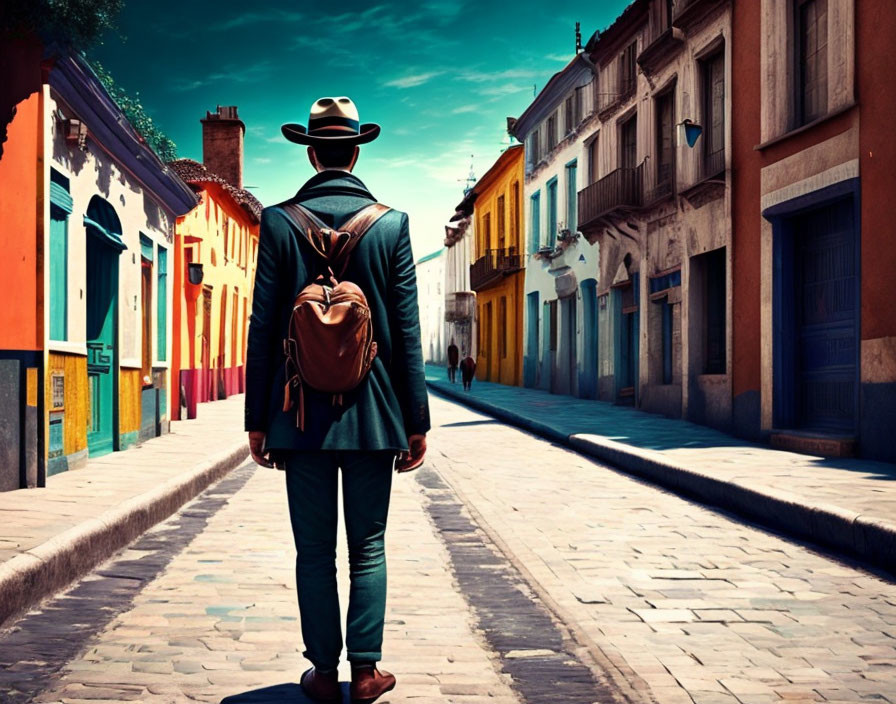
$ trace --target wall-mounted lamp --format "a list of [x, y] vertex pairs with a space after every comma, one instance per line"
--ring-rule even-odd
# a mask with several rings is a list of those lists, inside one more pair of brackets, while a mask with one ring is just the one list
[[686, 118], [678, 125], [683, 127], [685, 140], [689, 147], [693, 148], [697, 140], [703, 132], [703, 127]]

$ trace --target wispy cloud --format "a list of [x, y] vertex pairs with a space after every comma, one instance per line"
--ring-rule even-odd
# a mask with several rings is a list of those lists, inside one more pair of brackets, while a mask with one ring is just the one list
[[458, 77], [461, 80], [477, 83], [481, 83], [505, 81], [517, 79], [527, 79], [536, 76], [537, 72], [531, 69], [516, 68], [493, 72], [469, 70], [461, 73]]
[[469, 104], [465, 105], [459, 106], [451, 110], [452, 114], [458, 114], [474, 112], [481, 107], [479, 104]]
[[412, 74], [401, 77], [385, 82], [383, 86], [405, 89], [423, 85], [442, 73], [441, 71], [427, 72]]
[[221, 32], [257, 24], [269, 23], [297, 22], [305, 18], [302, 13], [288, 10], [270, 10], [265, 12], [244, 12], [208, 25], [205, 31]]
[[565, 55], [553, 53], [547, 54], [544, 58], [548, 60], [553, 61], [568, 63], [573, 57], [570, 55]]
[[269, 157], [262, 157], [258, 156], [260, 157], [255, 157], [253, 160], [254, 163], [265, 164], [271, 163], [273, 160]]
[[477, 93], [483, 96], [498, 99], [509, 95], [513, 95], [525, 91], [531, 91], [532, 86], [528, 85], [511, 83], [492, 86], [484, 86], [476, 90]]
[[180, 78], [172, 82], [171, 89], [176, 92], [188, 92], [204, 86], [220, 83], [244, 83], [257, 81], [267, 77], [272, 68], [272, 61], [264, 60], [249, 65], [234, 67], [221, 71], [209, 73], [201, 78], [195, 79]]

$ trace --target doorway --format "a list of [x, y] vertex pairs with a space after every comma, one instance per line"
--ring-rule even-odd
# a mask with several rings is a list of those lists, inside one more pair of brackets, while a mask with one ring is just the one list
[[856, 252], [851, 201], [842, 201], [797, 218], [794, 224], [794, 270], [797, 358], [797, 427], [809, 430], [840, 432], [852, 432], [855, 428], [856, 406], [857, 306]]
[[105, 244], [97, 237], [87, 237], [87, 264], [86, 311], [87, 364], [89, 401], [89, 417], [87, 437], [88, 453], [92, 458], [114, 451], [115, 421], [118, 395], [117, 350], [118, 327], [117, 306], [119, 251]]

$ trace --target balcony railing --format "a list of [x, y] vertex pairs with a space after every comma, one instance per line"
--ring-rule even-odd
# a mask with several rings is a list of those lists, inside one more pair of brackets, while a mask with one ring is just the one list
[[445, 307], [445, 318], [446, 322], [458, 322], [466, 320], [471, 320], [475, 314], [475, 292], [471, 291], [458, 291], [446, 294]]
[[633, 168], [619, 168], [579, 192], [578, 199], [579, 227], [586, 226], [596, 219], [614, 211], [640, 208], [643, 202], [643, 164]]
[[485, 255], [476, 260], [470, 267], [471, 287], [475, 290], [480, 290], [491, 285], [504, 276], [522, 269], [521, 255], [517, 251], [515, 247], [500, 249], [487, 249]]

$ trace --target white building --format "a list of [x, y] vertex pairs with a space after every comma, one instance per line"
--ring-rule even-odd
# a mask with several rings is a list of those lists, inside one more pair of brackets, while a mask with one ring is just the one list
[[597, 390], [597, 323], [596, 294], [598, 270], [598, 249], [578, 234], [577, 194], [589, 180], [591, 142], [585, 138], [595, 127], [592, 71], [586, 58], [578, 54], [566, 67], [555, 75], [513, 125], [512, 132], [525, 146], [526, 256], [524, 330], [524, 385], [562, 393], [594, 398]]
[[421, 335], [424, 361], [439, 364], [445, 364], [447, 352], [447, 343], [444, 336], [444, 309], [445, 249], [443, 248], [419, 259], [416, 263], [416, 269]]
[[446, 345], [454, 341], [462, 358], [469, 353], [475, 358], [476, 354], [476, 293], [471, 289], [470, 278], [470, 266], [472, 262], [474, 245], [473, 192], [471, 189], [458, 206], [450, 222], [445, 228], [445, 329], [444, 338]]

